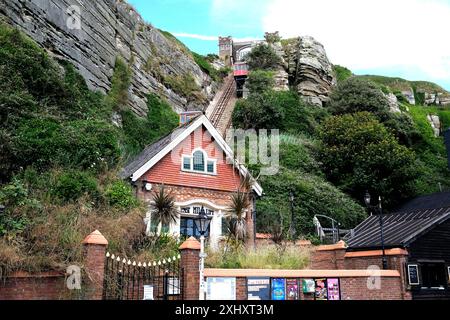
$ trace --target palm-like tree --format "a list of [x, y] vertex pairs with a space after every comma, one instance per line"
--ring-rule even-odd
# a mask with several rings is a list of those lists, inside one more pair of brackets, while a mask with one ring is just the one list
[[231, 196], [231, 203], [228, 209], [227, 217], [230, 221], [230, 233], [238, 240], [244, 241], [246, 239], [247, 231], [247, 222], [246, 220], [247, 210], [249, 206], [249, 202], [248, 195], [244, 192], [239, 190]]
[[237, 191], [231, 196], [231, 200], [226, 217], [230, 220], [230, 234], [234, 236], [236, 240], [241, 241], [245, 241], [247, 234], [247, 215], [250, 204], [250, 194], [251, 190], [254, 180], [248, 172], [242, 179], [241, 183]]
[[180, 214], [175, 205], [175, 199], [171, 192], [167, 192], [166, 193], [164, 183], [159, 189], [154, 191], [153, 194], [151, 206], [152, 212], [152, 216], [155, 220], [157, 226], [160, 222], [164, 226], [168, 226], [172, 222], [177, 222], [179, 218]]

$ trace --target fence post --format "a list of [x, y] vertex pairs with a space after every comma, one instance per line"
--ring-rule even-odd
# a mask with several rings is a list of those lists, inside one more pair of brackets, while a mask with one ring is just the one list
[[180, 246], [181, 256], [181, 267], [183, 274], [183, 283], [182, 287], [184, 300], [198, 300], [199, 295], [200, 275], [199, 265], [200, 259], [200, 242], [193, 237], [192, 237], [187, 240]]
[[96, 230], [85, 238], [83, 242], [84, 250], [84, 266], [88, 279], [86, 294], [86, 299], [93, 300], [102, 300], [105, 260], [106, 249], [108, 242], [104, 236], [97, 230]]

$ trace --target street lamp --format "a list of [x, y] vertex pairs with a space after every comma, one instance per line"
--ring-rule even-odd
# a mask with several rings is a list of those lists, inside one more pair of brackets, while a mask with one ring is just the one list
[[378, 213], [380, 228], [380, 234], [382, 249], [382, 265], [384, 270], [388, 269], [386, 256], [385, 251], [384, 237], [383, 226], [383, 219], [382, 200], [380, 195], [378, 205], [372, 206], [371, 203], [371, 196], [370, 194], [367, 190], [364, 196], [364, 201], [366, 205], [369, 210], [373, 210]]
[[291, 210], [291, 215], [289, 231], [292, 241], [293, 240], [295, 239], [295, 235], [294, 218], [294, 206], [295, 196], [292, 190], [289, 193], [289, 198]]
[[204, 293], [205, 295], [205, 288], [204, 275], [203, 277], [204, 271], [204, 261], [207, 256], [204, 249], [205, 239], [205, 235], [207, 231], [210, 224], [211, 220], [206, 213], [203, 206], [202, 206], [201, 210], [198, 216], [194, 221], [197, 229], [200, 234], [200, 242], [201, 246], [200, 257], [200, 264], [199, 268], [200, 274], [199, 300], [204, 300], [205, 298]]

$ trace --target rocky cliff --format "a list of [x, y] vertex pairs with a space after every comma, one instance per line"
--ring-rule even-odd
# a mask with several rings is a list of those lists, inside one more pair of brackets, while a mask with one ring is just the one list
[[312, 37], [307, 36], [285, 40], [282, 41], [285, 53], [284, 59], [287, 64], [287, 71], [289, 75], [289, 81], [291, 85], [295, 86], [300, 94], [309, 102], [321, 106], [329, 99], [329, 95], [336, 81], [332, 65], [328, 59], [324, 47]]
[[[119, 55], [127, 62], [132, 72], [131, 84], [129, 90], [129, 107], [137, 114], [143, 116], [147, 113], [146, 97], [148, 93], [153, 92], [165, 97], [176, 111], [203, 108], [212, 97], [215, 85], [211, 79], [194, 61], [189, 51], [175, 39], [143, 21], [140, 15], [123, 0], [101, 0], [89, 1], [67, 0], [0, 0], [0, 19], [22, 30], [56, 57], [70, 61], [80, 72], [91, 89], [107, 93], [110, 89], [116, 59]], [[188, 91], [184, 86], [188, 85]]]

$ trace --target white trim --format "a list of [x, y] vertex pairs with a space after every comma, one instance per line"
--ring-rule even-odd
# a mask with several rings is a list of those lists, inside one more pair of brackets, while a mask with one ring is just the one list
[[[234, 159], [233, 152], [221, 135], [204, 114], [196, 120], [192, 122], [190, 126], [175, 138], [164, 148], [156, 155], [137, 170], [131, 177], [132, 181], [135, 182], [146, 173], [155, 165], [165, 156], [174, 149], [177, 145], [183, 141], [193, 133], [196, 129], [202, 125], [206, 126], [205, 127], [215, 140], [215, 141], [225, 153], [229, 159], [233, 159], [235, 165], [239, 170], [244, 177], [248, 172], [247, 168], [241, 165]], [[262, 196], [263, 192], [262, 187], [255, 181], [253, 186], [253, 190], [257, 193], [258, 196]]]
[[[191, 155], [183, 154], [182, 153], [181, 160], [181, 171], [184, 172], [197, 174], [204, 175], [216, 176], [217, 174], [217, 159], [211, 158], [209, 158], [207, 153], [204, 149], [200, 148], [197, 148], [192, 151]], [[203, 153], [204, 163], [204, 171], [202, 171], [194, 170], [194, 153], [199, 152], [199, 151]], [[191, 159], [190, 160], [190, 168], [189, 170], [184, 168], [184, 159], [186, 159], [187, 158]], [[213, 172], [208, 172], [208, 162], [213, 162]]]
[[227, 209], [226, 207], [217, 205], [206, 199], [194, 199], [184, 202], [175, 202], [175, 205], [179, 207], [184, 207], [193, 205], [198, 204], [206, 206], [215, 210], [219, 210], [219, 211], [223, 210], [226, 211]]
[[[420, 277], [419, 268], [418, 264], [409, 264], [407, 265], [408, 279], [409, 285], [420, 285]], [[417, 283], [413, 283], [411, 282], [410, 267], [415, 267], [416, 269], [417, 274], [417, 278], [418, 282]]]

